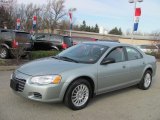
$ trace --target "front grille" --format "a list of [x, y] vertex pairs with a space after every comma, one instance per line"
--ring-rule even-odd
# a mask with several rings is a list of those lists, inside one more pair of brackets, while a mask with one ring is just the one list
[[13, 80], [17, 82], [18, 83], [17, 90], [17, 91], [22, 92], [23, 92], [26, 81], [26, 80], [13, 77]]

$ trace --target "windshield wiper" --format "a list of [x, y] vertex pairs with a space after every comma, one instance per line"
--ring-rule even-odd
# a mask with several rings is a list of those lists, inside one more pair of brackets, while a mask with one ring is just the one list
[[76, 63], [80, 63], [78, 61], [68, 57], [64, 56], [59, 56], [60, 59], [67, 61], [75, 62]]
[[61, 59], [57, 56], [52, 56], [51, 58], [57, 59]]

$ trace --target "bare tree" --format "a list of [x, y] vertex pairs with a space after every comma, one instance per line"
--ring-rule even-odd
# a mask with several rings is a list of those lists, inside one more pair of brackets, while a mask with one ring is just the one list
[[150, 35], [154, 37], [154, 39], [159, 40], [160, 40], [160, 31], [155, 31], [150, 34]]
[[64, 2], [66, 1], [62, 0], [49, 0], [47, 4], [47, 7], [46, 8], [48, 12], [47, 13], [48, 17], [47, 15], [49, 22], [49, 23], [51, 27], [51, 31], [53, 32], [56, 27], [57, 29], [58, 22], [67, 14], [64, 8]]

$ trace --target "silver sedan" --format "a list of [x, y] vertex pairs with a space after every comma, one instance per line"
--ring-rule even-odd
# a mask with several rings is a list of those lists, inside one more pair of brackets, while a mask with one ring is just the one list
[[19, 95], [32, 100], [43, 102], [53, 102], [62, 101], [69, 107], [74, 110], [78, 110], [86, 107], [89, 101], [93, 96], [123, 88], [128, 87], [133, 85], [137, 85], [140, 89], [147, 90], [151, 85], [152, 79], [155, 75], [156, 71], [156, 61], [155, 57], [147, 55], [137, 48], [133, 46], [125, 44], [108, 42], [90, 42], [86, 43], [79, 44], [68, 49], [55, 56], [47, 58], [36, 60], [23, 65], [13, 72], [11, 77], [10, 86], [13, 90], [13, 92]]

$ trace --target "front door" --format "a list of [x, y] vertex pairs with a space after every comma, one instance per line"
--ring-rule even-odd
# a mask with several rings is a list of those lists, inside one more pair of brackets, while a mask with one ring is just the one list
[[115, 59], [115, 63], [111, 63], [106, 65], [99, 65], [98, 70], [98, 93], [101, 93], [116, 89], [121, 86], [128, 82], [129, 78], [128, 73], [129, 73], [129, 69], [127, 64], [126, 63], [126, 57], [124, 53], [124, 48], [122, 47], [117, 47], [110, 51], [109, 54], [105, 57]]

